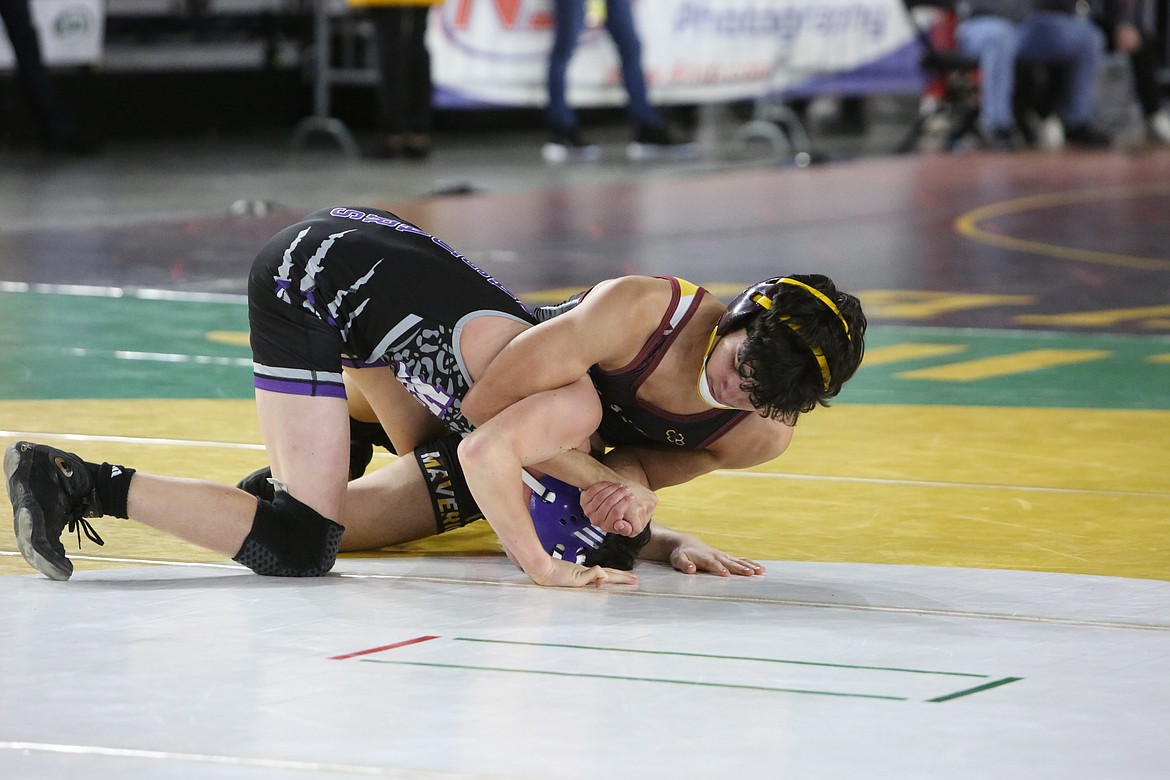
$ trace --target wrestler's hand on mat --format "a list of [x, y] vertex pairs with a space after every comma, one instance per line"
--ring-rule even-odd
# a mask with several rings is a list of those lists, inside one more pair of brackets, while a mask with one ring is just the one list
[[680, 534], [675, 546], [670, 550], [669, 561], [675, 569], [686, 574], [694, 574], [698, 572], [707, 572], [721, 576], [739, 575], [748, 576], [765, 573], [765, 567], [752, 560], [729, 555], [690, 535]]
[[[587, 568], [577, 564], [550, 557], [548, 568], [539, 572], [526, 572], [537, 585], [555, 587], [578, 587], [590, 584], [600, 587], [604, 584], [637, 584], [637, 577], [630, 572], [597, 566]], [[501, 543], [506, 556], [519, 568], [524, 571], [523, 566], [509, 548]]]
[[539, 585], [553, 587], [580, 587], [591, 584], [599, 588], [604, 584], [637, 584], [637, 576], [630, 572], [596, 566], [586, 567], [559, 559], [548, 557], [548, 567], [542, 566], [526, 572], [533, 581]]
[[657, 495], [646, 487], [630, 483], [599, 482], [583, 490], [580, 497], [582, 508], [591, 523], [604, 531], [632, 537], [638, 535], [649, 523], [658, 501]]

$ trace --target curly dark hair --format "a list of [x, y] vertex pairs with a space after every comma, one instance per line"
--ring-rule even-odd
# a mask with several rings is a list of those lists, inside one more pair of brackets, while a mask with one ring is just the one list
[[598, 549], [587, 552], [583, 562], [585, 566], [599, 565], [604, 567], [628, 571], [632, 569], [643, 547], [650, 541], [651, 533], [651, 527], [649, 523], [642, 532], [632, 538], [614, 533], [607, 533]]
[[[831, 279], [821, 274], [786, 276], [818, 290], [832, 301], [840, 312], [840, 317], [818, 297], [797, 285], [781, 284], [771, 307], [753, 316], [746, 324], [747, 336], [740, 351], [738, 372], [743, 380], [740, 389], [749, 394], [752, 405], [763, 415], [794, 426], [800, 414], [810, 411], [818, 405], [827, 406], [862, 363], [864, 352], [864, 338], [867, 322], [859, 301], [855, 296], [838, 290]], [[827, 383], [815, 353], [819, 348], [829, 369]], [[848, 325], [848, 334], [842, 321]]]

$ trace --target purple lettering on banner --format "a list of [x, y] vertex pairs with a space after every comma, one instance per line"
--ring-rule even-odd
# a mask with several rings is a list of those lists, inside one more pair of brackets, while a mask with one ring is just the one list
[[829, 7], [791, 7], [779, 8], [757, 7], [715, 9], [707, 3], [691, 2], [679, 4], [671, 24], [676, 33], [702, 34], [723, 37], [752, 37], [775, 36], [787, 43], [792, 42], [806, 26], [822, 35], [837, 35], [856, 28], [876, 39], [884, 33], [888, 9], [860, 3]]
[[331, 210], [330, 214], [335, 217], [359, 220], [363, 219], [366, 216], [364, 212], [339, 207]]

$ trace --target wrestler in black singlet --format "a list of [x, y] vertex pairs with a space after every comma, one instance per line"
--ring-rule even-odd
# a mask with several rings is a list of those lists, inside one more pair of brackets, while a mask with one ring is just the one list
[[249, 283], [249, 312], [256, 387], [274, 392], [344, 397], [341, 366], [360, 367], [391, 365], [405, 389], [457, 434], [472, 431], [459, 406], [471, 383], [458, 345], [462, 327], [477, 316], [496, 315], [531, 324], [535, 321], [525, 307], [497, 281], [436, 238], [386, 211], [340, 207], [321, 211], [280, 232], [262, 248], [252, 268]]

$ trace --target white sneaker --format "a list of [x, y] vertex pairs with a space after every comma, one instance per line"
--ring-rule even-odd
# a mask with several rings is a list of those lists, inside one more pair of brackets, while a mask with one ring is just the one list
[[553, 142], [546, 142], [541, 149], [542, 158], [546, 163], [553, 164], [580, 163], [590, 163], [598, 161], [601, 157], [602, 152], [599, 146], [589, 144], [581, 146], [576, 146]]
[[552, 138], [541, 147], [541, 154], [545, 162], [552, 164], [595, 162], [601, 158], [601, 148], [597, 145], [586, 142], [577, 128], [554, 129]]
[[1170, 114], [1166, 109], [1162, 109], [1147, 118], [1147, 134], [1152, 141], [1165, 145], [1170, 145]]
[[1057, 116], [1049, 116], [1039, 121], [1036, 129], [1037, 145], [1046, 150], [1058, 150], [1064, 147], [1066, 139], [1062, 122]]

